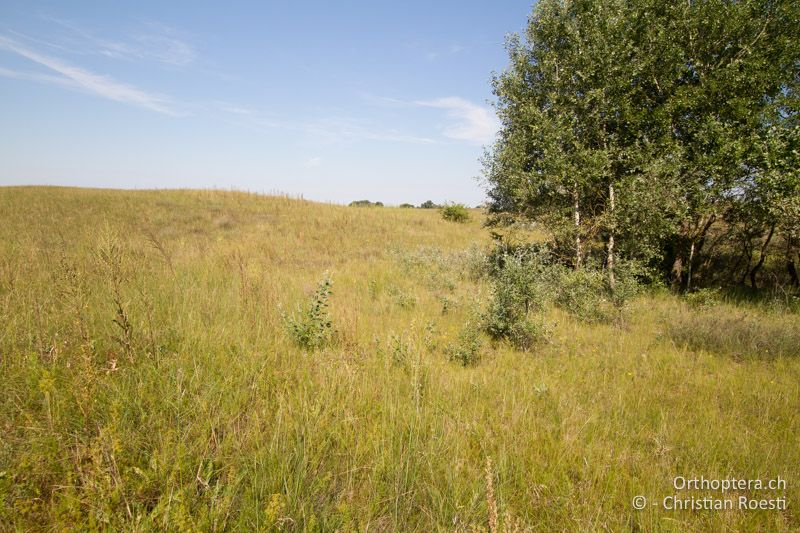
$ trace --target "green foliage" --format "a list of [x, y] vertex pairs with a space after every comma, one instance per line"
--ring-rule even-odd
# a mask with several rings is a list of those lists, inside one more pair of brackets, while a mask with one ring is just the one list
[[547, 268], [539, 261], [512, 255], [505, 256], [504, 265], [494, 280], [492, 298], [484, 319], [484, 327], [492, 338], [506, 338], [516, 347], [523, 350], [528, 350], [535, 344], [547, 337], [547, 332], [540, 314], [549, 298], [546, 293], [547, 287], [545, 278]]
[[448, 344], [445, 350], [446, 357], [451, 361], [457, 362], [465, 367], [477, 365], [481, 360], [484, 343], [481, 334], [481, 330], [478, 320], [473, 319], [469, 321], [464, 325], [459, 333], [456, 341]]
[[405, 208], [404, 209], [408, 208], [412, 208], [416, 207], [412, 204], [408, 203], [402, 203], [398, 206], [401, 208]]
[[496, 251], [492, 254], [493, 294], [486, 316], [486, 330], [494, 338], [507, 338], [520, 348], [527, 349], [538, 340], [546, 338], [547, 329], [540, 317], [546, 305], [552, 303], [563, 309], [573, 316], [587, 322], [608, 322], [617, 320], [630, 300], [640, 292], [641, 287], [637, 280], [638, 269], [624, 262], [618, 270], [615, 289], [611, 291], [606, 274], [598, 269], [587, 267], [575, 270], [554, 262], [551, 254], [545, 247], [531, 246], [517, 249], [515, 254], [503, 254]]
[[[754, 286], [766, 254], [786, 254], [784, 264], [797, 262], [800, 180], [797, 161], [800, 131], [797, 85], [800, 72], [800, 4], [792, 1], [684, 2], [655, 6], [650, 0], [586, 2], [541, 1], [536, 4], [524, 37], [514, 36], [508, 40], [509, 67], [493, 80], [502, 127], [498, 141], [484, 163], [489, 184], [490, 223], [501, 224], [506, 214], [535, 220], [547, 230], [561, 262], [574, 266], [584, 263], [606, 264], [610, 284], [618, 261], [636, 261], [654, 268], [684, 289], [710, 276], [705, 272], [727, 262], [712, 261], [725, 243], [737, 248], [731, 261]], [[715, 246], [708, 245], [714, 232]]]
[[444, 206], [441, 210], [442, 218], [450, 221], [462, 223], [469, 221], [470, 217], [469, 213], [465, 206], [461, 204], [451, 204]]
[[721, 301], [720, 289], [704, 288], [692, 292], [685, 294], [684, 299], [691, 307], [703, 307], [707, 308], [719, 304]]
[[329, 311], [329, 299], [331, 294], [332, 282], [327, 273], [315, 291], [306, 308], [298, 306], [296, 312], [290, 315], [284, 313], [283, 318], [288, 332], [297, 345], [305, 349], [314, 350], [325, 346], [331, 339], [333, 332], [332, 320]]
[[602, 322], [612, 320], [615, 315], [610, 293], [605, 275], [601, 271], [584, 268], [578, 270], [562, 269], [556, 282], [555, 303], [572, 315], [588, 322]]
[[349, 207], [382, 207], [385, 205], [379, 201], [375, 202], [372, 202], [368, 200], [358, 200], [356, 201], [352, 201], [349, 205]]
[[430, 200], [428, 200], [424, 202], [418, 206], [422, 209], [437, 209], [442, 207]]

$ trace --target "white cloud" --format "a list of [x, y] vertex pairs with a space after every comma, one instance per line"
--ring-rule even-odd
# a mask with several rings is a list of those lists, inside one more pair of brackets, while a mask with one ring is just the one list
[[58, 77], [39, 75], [16, 75], [27, 79], [54, 84], [66, 87], [80, 89], [107, 99], [151, 110], [164, 114], [175, 116], [179, 115], [172, 107], [168, 99], [163, 96], [147, 92], [135, 87], [69, 64], [55, 58], [39, 53], [8, 38], [0, 36], [0, 49], [5, 49], [60, 74]]
[[443, 128], [442, 133], [445, 137], [457, 140], [461, 140], [482, 145], [490, 143], [494, 140], [495, 135], [499, 128], [499, 121], [494, 113], [490, 109], [480, 106], [460, 97], [451, 96], [430, 100], [414, 101], [415, 105], [445, 110], [451, 122]]
[[[178, 31], [166, 25], [155, 22], [144, 23], [137, 32], [128, 34], [125, 40], [112, 40], [101, 37], [73, 22], [55, 17], [49, 16], [43, 18], [67, 30], [73, 41], [77, 39], [78, 47], [87, 51], [83, 53], [96, 54], [118, 59], [152, 61], [171, 66], [182, 67], [195, 62], [197, 55], [193, 47], [178, 37]], [[47, 43], [53, 46], [60, 46], [51, 43]]]
[[26, 72], [13, 70], [2, 67], [0, 67], [0, 76], [9, 78], [46, 83], [57, 85], [71, 89], [76, 89], [80, 87], [70, 79], [58, 76], [33, 72]]
[[194, 62], [196, 58], [196, 53], [190, 45], [172, 36], [167, 28], [160, 32], [136, 34], [130, 42], [97, 40], [100, 54], [114, 58], [150, 60], [173, 66], [185, 66]]

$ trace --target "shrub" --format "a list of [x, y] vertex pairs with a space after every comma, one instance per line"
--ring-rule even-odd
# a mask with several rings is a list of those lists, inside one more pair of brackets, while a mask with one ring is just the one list
[[[515, 325], [526, 321], [532, 312], [540, 312], [548, 302], [552, 302], [576, 318], [590, 322], [612, 321], [618, 318], [625, 305], [639, 290], [636, 264], [622, 263], [617, 270], [615, 291], [610, 291], [606, 272], [590, 267], [574, 270], [556, 262], [548, 248], [541, 245], [527, 245], [514, 249], [514, 253], [492, 252], [487, 259], [488, 270], [494, 279], [492, 300], [487, 316], [487, 332], [494, 337], [513, 339], [512, 331], [540, 332], [545, 335], [546, 330], [540, 320], [525, 326]], [[520, 346], [530, 346], [527, 341], [514, 342]]]
[[420, 204], [420, 208], [425, 209], [436, 209], [441, 207], [430, 200], [428, 200]]
[[348, 207], [383, 207], [384, 204], [380, 201], [376, 202], [372, 202], [368, 200], [358, 200], [350, 203]]
[[408, 203], [403, 203], [398, 206], [401, 208], [412, 208], [416, 207], [412, 204]]
[[508, 256], [504, 262], [504, 267], [499, 272], [493, 285], [493, 296], [484, 319], [484, 327], [489, 335], [496, 339], [505, 338], [518, 348], [526, 351], [541, 340], [547, 337], [548, 332], [539, 313], [543, 310], [544, 304], [548, 298], [545, 292], [547, 285], [542, 281], [547, 267], [536, 261], [528, 261], [516, 256]]
[[564, 267], [559, 269], [559, 274], [555, 281], [555, 303], [570, 314], [582, 320], [589, 322], [601, 322], [610, 320], [614, 315], [614, 306], [607, 285], [606, 277], [603, 272], [587, 268], [575, 270]]
[[586, 267], [576, 270], [559, 265], [552, 268], [558, 273], [552, 280], [556, 304], [573, 316], [587, 322], [609, 322], [619, 319], [627, 303], [642, 290], [638, 280], [642, 270], [635, 262], [620, 262], [615, 270], [616, 283], [614, 290], [610, 289], [607, 271], [596, 268]]
[[333, 331], [332, 320], [329, 313], [329, 298], [331, 294], [332, 282], [327, 274], [318, 285], [307, 308], [298, 306], [296, 312], [291, 315], [283, 315], [284, 322], [291, 337], [301, 348], [313, 350], [324, 346], [330, 341]]
[[536, 314], [514, 323], [509, 329], [507, 334], [507, 338], [515, 348], [523, 351], [527, 351], [531, 349], [536, 345], [548, 339], [551, 333], [549, 328], [541, 315]]
[[721, 302], [721, 297], [719, 289], [703, 288], [685, 295], [685, 300], [691, 307], [711, 307]]
[[443, 207], [441, 212], [444, 219], [450, 221], [461, 223], [467, 222], [470, 218], [469, 213], [464, 205], [460, 204], [451, 204]]
[[549, 266], [555, 264], [555, 258], [549, 247], [543, 243], [526, 243], [512, 244], [505, 242], [501, 242], [496, 244], [486, 256], [486, 267], [490, 275], [497, 276], [503, 269], [508, 258], [514, 257], [522, 261], [533, 261], [542, 266]]
[[615, 271], [616, 275], [616, 284], [615, 288], [611, 293], [611, 301], [618, 311], [622, 309], [630, 300], [641, 293], [645, 283], [652, 289], [658, 289], [658, 284], [653, 282], [653, 272], [637, 261], [630, 260], [618, 261]]
[[460, 332], [457, 341], [448, 345], [445, 349], [445, 354], [450, 361], [458, 362], [463, 366], [474, 366], [480, 361], [482, 353], [483, 343], [480, 333], [480, 329], [474, 320], [467, 322]]

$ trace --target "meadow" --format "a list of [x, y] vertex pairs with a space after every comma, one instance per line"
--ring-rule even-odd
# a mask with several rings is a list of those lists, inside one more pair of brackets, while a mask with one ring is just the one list
[[[0, 187], [0, 530], [247, 531], [795, 531], [800, 529], [800, 327], [795, 306], [727, 300], [723, 297], [685, 299], [663, 290], [647, 291], [630, 301], [618, 321], [589, 323], [552, 304], [545, 311], [548, 339], [523, 352], [474, 330], [492, 292], [484, 265], [492, 244], [479, 210], [464, 224], [443, 220], [438, 210], [338, 206], [282, 197], [220, 191], [122, 191], [35, 187]], [[654, 505], [670, 495], [704, 497], [709, 491], [675, 490], [674, 477], [785, 479], [786, 490], [744, 493], [755, 498], [786, 497], [786, 510], [678, 511]], [[325, 342], [303, 346], [291, 324], [303, 316], [323, 280], [330, 279], [330, 295], [321, 299], [331, 322]], [[450, 356], [468, 337], [480, 358], [464, 366]], [[643, 511], [632, 508], [636, 494], [649, 500]]]

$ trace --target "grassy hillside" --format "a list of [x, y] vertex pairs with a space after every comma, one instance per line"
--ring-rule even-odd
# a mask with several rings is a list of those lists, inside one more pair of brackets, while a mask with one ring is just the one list
[[[547, 310], [551, 340], [526, 354], [482, 337], [482, 360], [466, 368], [446, 358], [483, 307], [491, 288], [480, 267], [490, 242], [476, 211], [468, 225], [443, 221], [436, 210], [343, 207], [241, 193], [194, 191], [117, 191], [47, 188], [1, 188], [0, 193], [0, 465], [0, 529], [227, 530], [461, 530], [491, 527], [497, 514], [501, 529], [564, 530], [797, 530], [800, 526], [800, 358], [766, 353], [786, 333], [783, 352], [790, 352], [798, 316], [713, 302], [696, 308], [663, 293], [638, 298], [617, 324], [586, 324], [558, 309]], [[649, 504], [640, 512], [631, 507], [635, 494], [657, 503], [667, 495], [704, 497], [710, 492], [674, 490], [673, 477], [784, 479], [786, 490], [743, 493], [756, 498], [786, 496], [788, 510], [734, 511], [670, 511]], [[333, 284], [329, 301], [334, 333], [330, 342], [320, 350], [302, 350], [293, 339], [285, 317], [297, 316], [327, 272]], [[748, 336], [733, 346], [714, 345], [716, 337], [735, 338], [742, 313], [747, 313]], [[763, 355], [735, 352], [760, 332], [767, 338]]]

